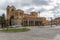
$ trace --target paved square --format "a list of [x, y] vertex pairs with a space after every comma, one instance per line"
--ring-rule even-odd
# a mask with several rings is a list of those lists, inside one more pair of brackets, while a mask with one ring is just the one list
[[48, 29], [48, 27], [44, 28], [36, 27], [27, 27], [31, 29], [31, 30], [27, 32], [23, 32], [13, 33], [8, 33], [0, 32], [0, 40], [59, 40], [60, 38], [59, 34], [60, 36], [60, 28], [53, 28], [49, 27]]

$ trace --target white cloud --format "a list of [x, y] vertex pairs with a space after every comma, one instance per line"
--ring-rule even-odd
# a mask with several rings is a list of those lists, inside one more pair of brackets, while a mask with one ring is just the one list
[[[43, 11], [45, 12], [42, 12], [40, 16], [50, 17], [54, 17], [52, 12], [48, 11]], [[47, 14], [48, 14], [48, 15], [47, 16]]]
[[[38, 16], [44, 17], [48, 18], [46, 19], [53, 17], [52, 18], [54, 19], [54, 14], [50, 11], [45, 11], [39, 14], [41, 15]], [[50, 20], [51, 19], [49, 19], [49, 20]]]
[[47, 10], [53, 9], [54, 7], [55, 6], [48, 5], [47, 6], [43, 6], [41, 7]]
[[0, 0], [0, 6], [1, 6], [7, 1], [4, 0]]
[[18, 0], [9, 0], [12, 2], [16, 2]]
[[57, 0], [57, 3], [60, 3], [60, 0]]
[[[57, 5], [60, 7], [59, 4], [60, 5], [60, 0], [0, 0], [0, 11], [1, 9], [0, 13], [2, 14], [5, 10], [7, 5], [13, 5], [17, 8], [22, 9], [25, 11], [26, 11], [31, 8], [33, 8], [33, 9], [29, 11], [41, 11], [41, 13], [42, 11], [41, 16], [49, 17], [52, 16], [53, 18], [54, 13], [49, 11], [53, 11], [50, 9], [52, 9], [56, 10], [56, 9], [54, 9], [55, 5], [56, 7], [58, 2], [59, 5]], [[59, 14], [60, 14], [59, 10], [60, 11], [59, 7], [58, 9], [57, 7], [58, 12], [57, 10], [57, 13], [59, 12]], [[49, 14], [48, 15], [48, 13], [49, 13]]]

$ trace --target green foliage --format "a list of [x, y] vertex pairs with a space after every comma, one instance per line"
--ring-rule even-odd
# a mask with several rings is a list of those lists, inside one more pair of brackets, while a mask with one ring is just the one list
[[17, 28], [15, 29], [11, 29], [5, 30], [7, 29], [3, 30], [0, 30], [0, 32], [23, 32], [31, 30], [27, 28]]
[[5, 18], [5, 14], [2, 14], [1, 21], [2, 28], [5, 27], [6, 22]]
[[5, 23], [5, 14], [3, 14], [1, 18], [1, 21], [4, 25]]

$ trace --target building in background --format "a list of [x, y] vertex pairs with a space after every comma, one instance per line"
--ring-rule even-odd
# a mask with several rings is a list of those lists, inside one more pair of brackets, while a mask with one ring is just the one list
[[60, 17], [58, 17], [54, 19], [53, 22], [60, 25]]

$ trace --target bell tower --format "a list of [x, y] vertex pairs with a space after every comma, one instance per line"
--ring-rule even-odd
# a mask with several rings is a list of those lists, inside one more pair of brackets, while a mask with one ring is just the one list
[[9, 4], [6, 9], [7, 16], [7, 20], [9, 20], [12, 15], [14, 15], [14, 11], [17, 9], [13, 6], [9, 6]]
[[6, 9], [7, 18], [7, 22], [11, 23], [10, 22], [11, 15], [12, 16], [14, 16], [16, 8], [14, 6], [10, 6], [8, 5]]
[[9, 19], [10, 13], [10, 6], [8, 5], [6, 9], [7, 17], [7, 21]]

